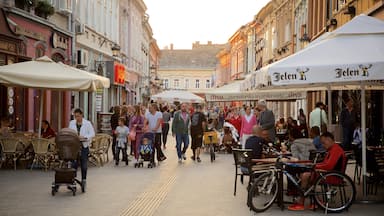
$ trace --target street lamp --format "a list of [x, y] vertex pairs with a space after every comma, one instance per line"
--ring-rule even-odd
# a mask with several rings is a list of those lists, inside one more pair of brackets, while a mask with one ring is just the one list
[[304, 33], [300, 39], [299, 37], [300, 42], [302, 43], [303, 47], [306, 47], [311, 40], [308, 35], [307, 33]]
[[120, 55], [120, 51], [121, 49], [119, 45], [115, 44], [114, 45], [111, 49], [112, 50], [112, 54], [114, 57], [118, 57]]

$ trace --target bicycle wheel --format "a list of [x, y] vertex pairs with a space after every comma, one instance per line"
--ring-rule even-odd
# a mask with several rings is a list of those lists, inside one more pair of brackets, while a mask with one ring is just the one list
[[356, 193], [355, 185], [350, 177], [342, 173], [334, 172], [329, 173], [321, 174], [316, 180], [314, 187], [315, 195], [315, 200], [318, 206], [331, 212], [339, 212], [343, 211], [347, 209], [351, 206], [355, 199]]
[[276, 177], [274, 173], [272, 172], [266, 172], [268, 173], [264, 173], [255, 180], [254, 181], [251, 186], [248, 192], [248, 204], [251, 209], [256, 212], [263, 212], [267, 210], [273, 203], [275, 200], [277, 196], [278, 188], [278, 182]]

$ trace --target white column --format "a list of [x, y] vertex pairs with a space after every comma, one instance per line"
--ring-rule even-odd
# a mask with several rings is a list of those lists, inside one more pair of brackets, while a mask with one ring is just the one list
[[365, 85], [363, 84], [361, 84], [361, 120], [362, 140], [362, 164], [363, 184], [363, 197], [366, 197], [367, 193], [366, 187], [367, 187], [366, 183], [367, 177], [367, 170], [366, 151], [366, 144], [367, 146], [366, 139], [366, 102]]

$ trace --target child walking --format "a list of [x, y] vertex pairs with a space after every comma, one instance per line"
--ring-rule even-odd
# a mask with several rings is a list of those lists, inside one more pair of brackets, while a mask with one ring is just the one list
[[129, 132], [129, 128], [125, 125], [125, 121], [126, 121], [124, 117], [120, 117], [118, 121], [118, 125], [115, 130], [116, 138], [115, 156], [116, 162], [115, 160], [115, 164], [117, 167], [119, 163], [119, 159], [120, 151], [122, 152], [122, 157], [123, 157], [122, 161], [125, 161], [125, 164], [128, 165], [127, 150], [127, 144]]

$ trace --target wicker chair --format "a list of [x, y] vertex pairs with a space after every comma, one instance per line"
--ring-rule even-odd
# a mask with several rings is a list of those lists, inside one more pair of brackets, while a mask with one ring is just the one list
[[90, 145], [89, 152], [89, 161], [96, 166], [101, 166], [103, 165], [101, 156], [102, 148], [101, 142], [102, 140], [102, 136], [96, 135], [92, 140], [91, 147]]
[[41, 162], [46, 172], [50, 164], [54, 159], [54, 154], [49, 148], [53, 140], [41, 138], [36, 138], [31, 141], [34, 151], [34, 157], [33, 162], [31, 166], [31, 170], [32, 170], [34, 165]]
[[10, 160], [13, 160], [14, 170], [16, 170], [17, 161], [20, 156], [22, 155], [23, 151], [18, 150], [18, 146], [21, 146], [22, 144], [19, 140], [19, 139], [11, 137], [0, 137], [0, 142], [5, 159], [5, 163], [6, 162]]
[[[112, 136], [111, 136], [107, 134], [100, 134], [101, 138], [101, 155], [104, 163], [107, 162], [109, 162], [109, 154], [108, 156], [110, 145], [111, 147], [112, 140]], [[114, 150], [112, 150], [113, 155], [114, 154]]]

